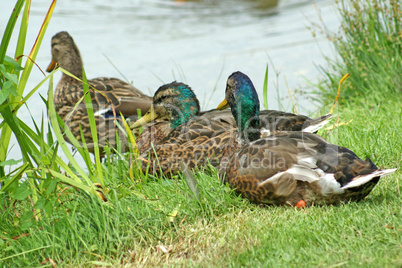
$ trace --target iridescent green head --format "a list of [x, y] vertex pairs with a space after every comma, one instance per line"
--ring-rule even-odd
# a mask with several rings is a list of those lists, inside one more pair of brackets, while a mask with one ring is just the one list
[[190, 119], [199, 114], [200, 110], [199, 102], [195, 94], [189, 86], [185, 84], [178, 82], [171, 82], [173, 83], [163, 85], [159, 88], [154, 95], [153, 100], [153, 108], [157, 118], [166, 118], [170, 121], [172, 129], [180, 125], [189, 121]]
[[227, 102], [236, 121], [240, 138], [245, 140], [252, 141], [260, 138], [260, 129], [259, 114], [260, 108], [258, 96], [252, 82], [248, 76], [240, 72], [235, 72], [230, 75], [227, 81], [226, 92], [225, 96]]

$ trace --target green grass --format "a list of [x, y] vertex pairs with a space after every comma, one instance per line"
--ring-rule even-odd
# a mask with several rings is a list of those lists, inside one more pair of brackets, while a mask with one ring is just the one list
[[[395, 174], [382, 178], [371, 194], [361, 202], [335, 206], [313, 207], [300, 210], [288, 207], [269, 207], [254, 205], [236, 195], [218, 181], [216, 170], [199, 171], [195, 175], [199, 184], [200, 198], [195, 199], [185, 180], [179, 177], [171, 180], [141, 176], [131, 173], [129, 159], [122, 155], [108, 156], [103, 165], [88, 163], [89, 175], [82, 176], [74, 163], [68, 166], [56, 158], [57, 148], [51, 136], [45, 137], [43, 124], [31, 131], [23, 124], [23, 133], [41, 148], [33, 152], [37, 165], [23, 162], [17, 171], [2, 175], [0, 202], [0, 267], [50, 267], [53, 261], [60, 267], [85, 267], [110, 266], [114, 267], [161, 266], [236, 267], [242, 266], [263, 267], [402, 267], [401, 249], [402, 245], [402, 204], [400, 194], [402, 143], [400, 132], [402, 128], [402, 101], [400, 83], [401, 63], [401, 28], [397, 21], [401, 19], [401, 6], [395, 2], [388, 8], [377, 8], [375, 0], [363, 10], [357, 5], [367, 1], [353, 0], [349, 13], [340, 12], [343, 19], [342, 38], [333, 39], [342, 61], [330, 63], [330, 67], [322, 69], [326, 80], [316, 87], [323, 111], [329, 112], [336, 93], [338, 80], [347, 72], [352, 75], [342, 86], [340, 102], [334, 113], [334, 128], [323, 130], [319, 133], [331, 142], [349, 148], [362, 158], [369, 157], [379, 168], [399, 168]], [[102, 175], [105, 194], [109, 202], [102, 202], [93, 192], [93, 183], [98, 175]], [[53, 176], [60, 168], [69, 172]], [[73, 180], [74, 176], [80, 176], [81, 182]], [[21, 175], [28, 179], [17, 182]], [[378, 25], [378, 18], [384, 21]], [[61, 135], [56, 136], [61, 141]]]
[[[236, 196], [220, 183], [215, 172], [199, 172], [196, 176], [200, 186], [200, 200], [195, 200], [190, 197], [192, 193], [183, 179], [166, 180], [149, 178], [147, 184], [135, 184], [129, 179], [127, 161], [115, 160], [114, 175], [120, 175], [106, 182], [109, 202], [105, 203], [88, 197], [70, 189], [60, 197], [61, 206], [57, 206], [51, 217], [46, 216], [34, 226], [24, 229], [22, 225], [12, 226], [16, 216], [12, 206], [2, 214], [0, 229], [5, 233], [1, 234], [3, 257], [15, 256], [1, 261], [1, 265], [36, 266], [49, 257], [59, 265], [67, 267], [105, 265], [116, 267], [125, 265], [142, 266], [164, 265], [171, 266], [278, 266], [325, 267], [338, 265], [353, 266], [396, 267], [402, 264], [400, 256], [402, 228], [400, 188], [398, 181], [401, 177], [401, 172], [383, 178], [368, 197], [361, 202], [339, 206], [315, 207], [299, 210], [288, 207], [266, 207], [254, 205]], [[370, 157], [379, 167], [401, 167], [400, 156], [402, 142], [396, 130], [402, 127], [401, 118], [392, 116], [399, 107], [399, 101], [393, 99], [378, 105], [368, 105], [364, 107], [357, 107], [352, 104], [342, 104], [339, 108], [342, 121], [354, 120], [350, 123], [323, 133], [331, 142], [346, 146], [356, 152], [361, 158]], [[15, 240], [11, 238], [28, 232], [29, 235]], [[27, 201], [19, 206], [28, 206]]]
[[349, 79], [350, 85], [343, 88], [341, 102], [345, 103], [350, 101], [359, 103], [363, 100], [368, 98], [377, 103], [383, 100], [385, 96], [394, 95], [401, 95], [402, 89], [402, 78], [401, 74], [402, 66], [402, 5], [400, 1], [394, 0], [385, 1], [375, 0], [364, 1], [360, 0], [338, 0], [340, 8], [339, 12], [342, 19], [341, 27], [338, 33], [330, 33], [323, 25], [322, 31], [326, 33], [333, 44], [341, 60], [328, 59], [329, 67], [321, 67], [321, 71], [326, 79], [324, 83], [319, 89], [319, 99], [326, 102], [335, 98], [336, 92], [327, 89], [336, 88], [340, 78], [347, 73], [352, 74]]
[[[16, 229], [9, 220], [15, 218], [15, 212], [11, 207], [4, 212], [0, 228], [5, 231], [2, 235], [4, 255], [2, 257], [5, 265], [18, 262], [18, 266], [30, 266], [39, 263], [48, 258], [55, 260], [58, 264], [78, 265], [89, 264], [95, 261], [101, 261], [115, 265], [129, 255], [129, 251], [134, 251], [145, 256], [146, 252], [137, 249], [147, 249], [176, 239], [178, 231], [185, 225], [198, 221], [213, 222], [215, 217], [227, 214], [235, 208], [245, 207], [248, 202], [232, 194], [228, 194], [229, 190], [217, 180], [216, 173], [212, 178], [203, 173], [199, 173], [198, 180], [200, 187], [200, 200], [191, 198], [192, 193], [183, 179], [170, 180], [158, 179], [152, 180], [141, 188], [141, 193], [135, 190], [131, 190], [127, 182], [114, 180], [108, 187], [108, 193], [109, 202], [105, 203], [96, 198], [90, 199], [73, 191], [68, 191], [59, 201], [63, 203], [50, 217], [46, 217], [35, 226], [30, 226], [26, 231], [30, 234], [15, 240], [11, 238], [24, 233], [22, 224]], [[38, 249], [38, 251], [17, 255], [32, 249]], [[126, 194], [121, 190], [122, 186], [126, 189]]]

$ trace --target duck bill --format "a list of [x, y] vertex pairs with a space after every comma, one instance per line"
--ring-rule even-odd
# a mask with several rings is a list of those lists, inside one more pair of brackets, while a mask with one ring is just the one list
[[46, 71], [49, 72], [53, 71], [56, 67], [56, 65], [57, 65], [55, 61], [52, 60], [52, 61], [49, 65]]
[[155, 112], [153, 106], [151, 106], [151, 107], [146, 114], [139, 119], [131, 125], [131, 129], [139, 128], [140, 127], [145, 125], [155, 119], [159, 117], [158, 116]]
[[226, 99], [224, 99], [218, 106], [216, 109], [218, 110], [222, 110], [230, 107]]

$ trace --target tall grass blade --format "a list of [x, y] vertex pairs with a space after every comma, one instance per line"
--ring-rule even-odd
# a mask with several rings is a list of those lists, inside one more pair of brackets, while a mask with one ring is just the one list
[[22, 59], [21, 55], [25, 54], [24, 53], [25, 44], [28, 27], [29, 15], [31, 4], [31, 0], [25, 0], [25, 6], [21, 22], [18, 40], [15, 53], [15, 57], [20, 65], [22, 64]]
[[191, 191], [193, 192], [195, 200], [200, 198], [200, 193], [198, 183], [193, 173], [189, 170], [187, 165], [183, 162], [182, 161], [178, 164], [180, 164], [180, 168], [186, 180], [186, 182]]
[[[49, 102], [48, 100], [49, 105], [48, 112], [51, 124], [52, 124], [55, 135], [60, 146], [68, 159], [72, 165], [78, 172], [87, 184], [88, 185], [93, 185], [93, 183], [88, 176], [77, 162], [69, 150], [61, 132], [60, 127], [57, 120], [58, 116], [55, 110], [54, 102], [53, 97], [53, 78], [51, 75], [49, 82], [49, 92], [48, 90]], [[78, 178], [72, 174], [68, 174], [73, 177]], [[80, 181], [79, 179], [77, 180], [76, 178], [76, 181]]]
[[[3, 64], [11, 37], [17, 20], [24, 3], [24, 0], [18, 0], [11, 15], [5, 30], [0, 46], [0, 64]], [[5, 161], [8, 149], [11, 136], [11, 130], [9, 126], [5, 125], [1, 130], [0, 136], [1, 138], [0, 145], [0, 162]], [[9, 101], [4, 102], [6, 103], [2, 103], [2, 108], [0, 111], [4, 119], [4, 116], [9, 116], [11, 110], [9, 105], [14, 105]], [[4, 167], [0, 167], [0, 177], [4, 177], [5, 175], [4, 171]], [[3, 88], [3, 83], [0, 78], [0, 88]], [[4, 122], [9, 123], [4, 120], [3, 123]]]
[[[83, 83], [84, 99], [86, 106], [90, 128], [92, 136], [92, 140], [94, 148], [95, 162], [97, 177], [102, 185], [104, 185], [103, 174], [100, 158], [99, 144], [98, 141], [97, 127], [94, 115], [94, 113], [91, 96], [89, 92], [89, 86], [87, 81], [86, 74], [84, 68], [83, 69]], [[98, 109], [101, 107], [97, 107]]]
[[54, 10], [57, 0], [53, 0], [50, 6], [46, 16], [38, 34], [37, 38], [33, 46], [29, 55], [29, 58], [26, 63], [18, 86], [18, 90], [19, 96], [22, 96], [24, 90], [27, 82], [35, 60], [45, 33], [50, 20]]
[[25, 0], [18, 0], [14, 8], [7, 25], [3, 35], [2, 41], [0, 45], [0, 63], [3, 63], [7, 50], [15, 25]]
[[349, 77], [350, 77], [350, 74], [348, 73], [342, 77], [339, 83], [338, 88], [337, 94], [335, 98], [334, 103], [329, 113], [330, 114], [332, 114], [334, 109], [335, 109], [337, 103], [339, 99], [341, 91], [341, 86], [344, 81]]
[[264, 79], [263, 90], [263, 95], [264, 109], [267, 110], [268, 110], [268, 65], [267, 63], [266, 67]]
[[2, 192], [6, 192], [10, 186], [11, 185], [15, 182], [21, 179], [22, 174], [24, 173], [29, 166], [29, 163], [26, 163], [22, 165], [17, 169], [17, 172], [13, 177], [8, 180], [6, 180], [4, 186], [3, 184], [0, 190], [0, 194]]

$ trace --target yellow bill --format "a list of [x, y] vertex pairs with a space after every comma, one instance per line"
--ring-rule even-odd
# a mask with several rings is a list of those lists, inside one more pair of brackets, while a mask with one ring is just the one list
[[226, 99], [224, 99], [218, 106], [216, 109], [218, 110], [222, 110], [230, 107], [230, 105], [228, 104]]
[[57, 63], [56, 62], [52, 60], [52, 61], [49, 65], [46, 71], [49, 72], [53, 71], [56, 67]]
[[158, 116], [154, 111], [154, 109], [152, 105], [151, 107], [146, 114], [139, 119], [135, 122], [132, 124], [130, 128], [133, 129], [141, 127], [145, 125], [155, 119], [159, 117]]

